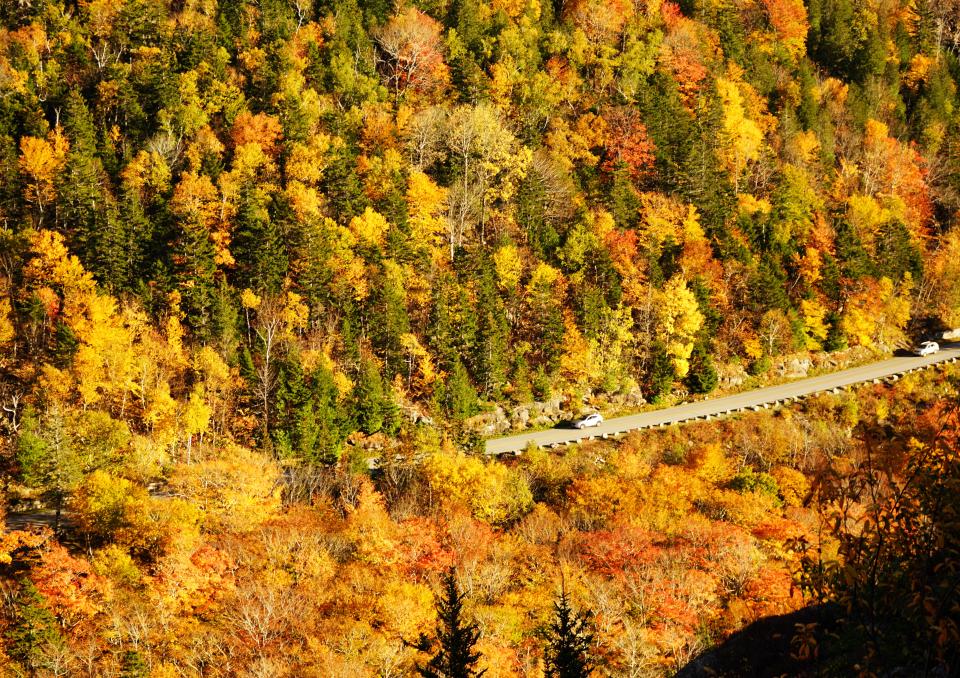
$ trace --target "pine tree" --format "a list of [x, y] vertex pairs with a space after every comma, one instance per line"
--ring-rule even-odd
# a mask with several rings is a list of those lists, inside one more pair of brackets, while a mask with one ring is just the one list
[[27, 579], [22, 579], [21, 589], [14, 606], [13, 624], [6, 634], [7, 650], [11, 658], [20, 662], [22, 667], [28, 669], [31, 675], [35, 675], [34, 670], [45, 668], [45, 653], [52, 649], [64, 646], [64, 641], [58, 629], [57, 619], [43, 606], [44, 600], [34, 584]]
[[706, 340], [702, 339], [695, 344], [690, 360], [690, 369], [686, 378], [687, 385], [691, 392], [703, 394], [713, 391], [719, 383], [719, 377], [709, 350], [709, 346]]
[[548, 643], [545, 650], [546, 662], [546, 675], [550, 678], [584, 678], [590, 675], [593, 663], [590, 654], [590, 648], [594, 637], [592, 629], [592, 614], [589, 610], [577, 612], [571, 608], [566, 591], [562, 590], [559, 598], [554, 604], [555, 616], [550, 628]]
[[465, 621], [463, 617], [463, 604], [465, 599], [456, 582], [454, 569], [452, 567], [443, 578], [443, 593], [437, 603], [439, 622], [437, 636], [440, 643], [440, 650], [426, 666], [418, 667], [419, 674], [425, 678], [478, 678], [485, 674], [485, 670], [477, 671], [474, 667], [480, 656], [474, 649], [481, 633], [475, 623]]
[[475, 414], [477, 409], [477, 394], [462, 363], [457, 359], [447, 382], [446, 397], [446, 404], [449, 415], [455, 420], [463, 420]]

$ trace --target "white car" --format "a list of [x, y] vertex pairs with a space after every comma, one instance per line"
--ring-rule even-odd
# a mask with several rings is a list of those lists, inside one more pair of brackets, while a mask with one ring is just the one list
[[918, 356], [927, 356], [938, 352], [940, 348], [936, 342], [932, 341], [925, 341], [913, 349], [913, 353]]
[[582, 429], [592, 427], [596, 427], [604, 421], [603, 417], [598, 413], [592, 413], [573, 422], [573, 426], [578, 429]]

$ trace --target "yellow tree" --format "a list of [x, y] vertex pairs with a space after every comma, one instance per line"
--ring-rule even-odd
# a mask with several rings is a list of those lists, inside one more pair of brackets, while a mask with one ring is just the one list
[[187, 402], [183, 407], [181, 418], [183, 432], [186, 437], [186, 464], [191, 463], [193, 439], [195, 435], [199, 436], [201, 442], [209, 427], [212, 411], [206, 400], [203, 385], [199, 384], [192, 390]]
[[667, 354], [672, 360], [677, 376], [683, 378], [689, 370], [689, 359], [694, 346], [694, 340], [705, 319], [700, 311], [696, 297], [689, 289], [685, 280], [679, 275], [674, 275], [663, 288], [655, 293], [654, 308], [656, 323], [654, 335], [665, 347]]
[[893, 346], [904, 338], [904, 329], [910, 317], [912, 281], [910, 274], [906, 273], [903, 280], [898, 284], [883, 276], [879, 281], [867, 280], [859, 291], [848, 298], [842, 318], [842, 327], [849, 340], [853, 343], [867, 347], [872, 347], [879, 344], [881, 348], [888, 348]]
[[739, 193], [740, 177], [748, 163], [758, 159], [763, 137], [760, 127], [747, 116], [740, 88], [750, 86], [722, 78], [718, 78], [716, 84], [723, 111], [723, 131], [721, 141], [723, 151], [720, 156], [733, 177], [735, 191]]
[[43, 222], [45, 210], [56, 197], [56, 179], [65, 164], [69, 143], [58, 129], [51, 134], [50, 140], [33, 137], [21, 137], [19, 165], [21, 172], [24, 176], [24, 198], [26, 202], [35, 206], [39, 214], [38, 224]]
[[[256, 367], [257, 382], [254, 389], [260, 402], [265, 440], [269, 440], [270, 420], [270, 402], [276, 383], [276, 367], [274, 357], [280, 343], [292, 339], [297, 332], [305, 328], [309, 317], [309, 309], [298, 294], [288, 291], [279, 295], [269, 295], [262, 298], [248, 289], [241, 294], [241, 302], [248, 314], [248, 327], [253, 331], [260, 343], [260, 355]], [[253, 321], [249, 320], [252, 311]]]
[[434, 260], [439, 260], [439, 247], [447, 230], [446, 210], [448, 190], [438, 186], [423, 172], [415, 170], [410, 173], [407, 186], [406, 201], [408, 207], [410, 234], [414, 247], [420, 250], [429, 252]]

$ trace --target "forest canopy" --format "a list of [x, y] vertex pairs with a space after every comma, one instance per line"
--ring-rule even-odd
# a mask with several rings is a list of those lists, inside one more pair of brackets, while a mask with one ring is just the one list
[[[864, 448], [847, 440], [854, 430], [903, 429], [943, 458], [952, 454], [911, 406], [945, 408], [956, 387], [947, 378], [833, 403], [812, 403], [808, 412], [704, 430], [685, 441], [662, 437], [554, 456], [538, 450], [509, 465], [476, 455], [483, 421], [518, 410], [507, 427], [550, 424], [530, 411], [576, 416], [583, 405], [667, 403], [786, 375], [785, 360], [831, 365], [881, 356], [960, 324], [960, 3], [954, 0], [117, 0], [0, 1], [0, 473], [10, 527], [0, 539], [0, 661], [27, 675], [209, 675], [398, 676], [447, 659], [420, 635], [434, 633], [438, 591], [464, 605], [465, 653], [494, 675], [538, 675], [561, 658], [615, 675], [657, 675], [679, 668], [700, 649], [757, 617], [791, 611], [803, 602], [790, 577], [810, 556], [786, 553], [794, 531], [812, 539], [823, 472], [859, 478]], [[14, 516], [45, 514], [49, 531], [19, 530]], [[904, 443], [887, 460], [894, 476], [919, 448]], [[838, 534], [827, 557], [858, 552], [850, 534]], [[838, 582], [817, 581], [809, 590], [848, 595]]]

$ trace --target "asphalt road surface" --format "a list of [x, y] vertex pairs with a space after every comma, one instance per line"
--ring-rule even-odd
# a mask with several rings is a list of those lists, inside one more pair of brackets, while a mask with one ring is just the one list
[[938, 353], [923, 357], [905, 355], [841, 371], [723, 397], [688, 403], [670, 408], [610, 419], [593, 428], [579, 430], [572, 428], [557, 428], [486, 440], [486, 453], [490, 455], [519, 454], [531, 443], [544, 448], [576, 442], [586, 439], [613, 437], [631, 431], [659, 427], [696, 420], [705, 420], [744, 411], [761, 409], [820, 393], [837, 392], [852, 385], [898, 378], [904, 374], [960, 359], [960, 343], [944, 344]]

